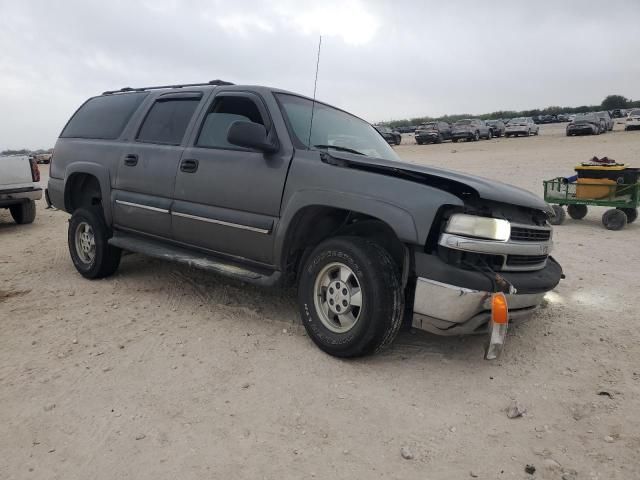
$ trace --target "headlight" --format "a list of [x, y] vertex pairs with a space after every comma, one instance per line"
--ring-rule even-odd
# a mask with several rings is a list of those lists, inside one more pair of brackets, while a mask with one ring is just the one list
[[446, 232], [450, 233], [501, 241], [507, 241], [510, 236], [510, 223], [506, 220], [463, 214], [453, 214], [450, 218], [446, 227]]

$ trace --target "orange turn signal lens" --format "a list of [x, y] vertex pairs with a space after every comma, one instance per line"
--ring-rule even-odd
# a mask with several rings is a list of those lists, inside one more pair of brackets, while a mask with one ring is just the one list
[[495, 324], [508, 324], [508, 309], [506, 296], [502, 293], [494, 293], [492, 296], [491, 308], [491, 312], [492, 320]]

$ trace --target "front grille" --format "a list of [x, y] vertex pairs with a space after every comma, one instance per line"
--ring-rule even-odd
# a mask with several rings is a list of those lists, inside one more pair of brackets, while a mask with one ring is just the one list
[[506, 265], [509, 267], [531, 267], [543, 264], [547, 260], [547, 255], [537, 255], [533, 256], [525, 255], [509, 255], [507, 258]]
[[551, 236], [551, 229], [538, 229], [512, 226], [510, 239], [513, 241], [535, 241], [540, 242], [549, 240]]

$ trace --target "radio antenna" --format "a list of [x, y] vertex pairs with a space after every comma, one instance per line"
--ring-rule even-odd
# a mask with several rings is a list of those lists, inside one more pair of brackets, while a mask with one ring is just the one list
[[310, 123], [308, 139], [308, 148], [312, 147], [311, 146], [311, 142], [312, 126], [313, 122], [315, 105], [316, 101], [317, 80], [318, 78], [319, 64], [321, 48], [322, 40], [321, 34], [319, 37], [319, 41], [317, 55], [317, 59], [315, 76], [313, 97], [313, 101], [312, 106]]

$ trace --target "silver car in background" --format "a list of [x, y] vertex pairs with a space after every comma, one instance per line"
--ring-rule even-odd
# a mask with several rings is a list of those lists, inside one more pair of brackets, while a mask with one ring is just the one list
[[605, 111], [599, 111], [601, 112], [596, 112], [596, 115], [600, 118], [603, 123], [604, 121], [605, 130], [604, 128], [603, 133], [605, 133], [612, 130], [614, 126], [614, 121], [610, 115], [609, 112]]
[[505, 135], [506, 137], [523, 135], [528, 136], [532, 134], [537, 136], [539, 133], [539, 126], [535, 123], [531, 117], [518, 117], [510, 120], [507, 124], [505, 130]]

